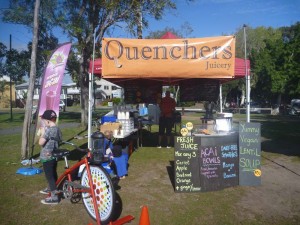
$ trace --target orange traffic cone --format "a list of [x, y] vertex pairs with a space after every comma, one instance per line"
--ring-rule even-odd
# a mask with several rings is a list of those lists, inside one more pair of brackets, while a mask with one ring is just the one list
[[147, 206], [143, 206], [142, 209], [141, 215], [140, 218], [139, 225], [150, 225], [150, 221], [149, 217], [148, 210]]

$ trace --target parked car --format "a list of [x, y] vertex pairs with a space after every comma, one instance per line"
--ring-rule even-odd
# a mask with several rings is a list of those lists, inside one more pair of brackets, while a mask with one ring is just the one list
[[289, 113], [291, 115], [300, 115], [300, 99], [293, 99], [291, 102], [291, 107]]
[[60, 112], [61, 111], [65, 111], [66, 106], [64, 101], [62, 100], [60, 100], [59, 107]]
[[255, 102], [250, 102], [250, 113], [259, 113], [257, 114], [261, 113], [261, 105], [259, 103]]
[[[60, 100], [59, 107], [60, 112], [61, 111], [65, 111], [65, 106], [66, 108], [65, 102], [62, 100]], [[37, 105], [34, 105], [33, 107], [33, 111], [36, 111], [37, 107]]]

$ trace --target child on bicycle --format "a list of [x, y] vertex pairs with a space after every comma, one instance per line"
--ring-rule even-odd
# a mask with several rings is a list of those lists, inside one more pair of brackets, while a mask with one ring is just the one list
[[43, 164], [43, 169], [48, 183], [48, 187], [39, 193], [45, 194], [49, 194], [50, 192], [50, 196], [41, 201], [41, 203], [46, 204], [55, 204], [59, 203], [59, 199], [56, 193], [57, 168], [57, 162], [56, 158], [52, 157], [53, 150], [58, 149], [58, 143], [62, 140], [62, 136], [61, 132], [59, 128], [56, 124], [57, 115], [56, 115], [55, 111], [51, 110], [46, 110], [41, 117], [43, 125], [40, 129], [40, 134], [39, 145], [43, 147], [40, 153], [40, 160]]

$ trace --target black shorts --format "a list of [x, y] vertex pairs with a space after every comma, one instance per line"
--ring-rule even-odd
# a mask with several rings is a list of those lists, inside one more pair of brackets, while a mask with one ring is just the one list
[[171, 132], [173, 124], [173, 118], [171, 117], [160, 117], [159, 120], [159, 135], [164, 135], [165, 133], [168, 137], [171, 133]]

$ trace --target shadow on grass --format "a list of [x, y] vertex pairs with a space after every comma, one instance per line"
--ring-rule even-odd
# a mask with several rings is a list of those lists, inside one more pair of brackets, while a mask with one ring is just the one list
[[[158, 144], [158, 132], [152, 131], [146, 130], [148, 129], [143, 129], [142, 132], [141, 142], [143, 147], [156, 147]], [[174, 130], [172, 130], [171, 139], [171, 144], [170, 142], [171, 147], [174, 147], [174, 137], [180, 134], [177, 133], [177, 135]], [[165, 135], [162, 140], [162, 146], [167, 146], [167, 142], [166, 137]]]
[[299, 146], [300, 142], [300, 120], [298, 117], [282, 116], [275, 116], [269, 115], [265, 116], [263, 120], [257, 119], [252, 120], [252, 122], [257, 122], [261, 123], [261, 135], [263, 139], [261, 145], [261, 149], [266, 152], [281, 154], [289, 156], [300, 156]]
[[169, 161], [170, 165], [166, 167], [170, 180], [174, 190], [175, 192], [175, 181], [174, 166], [174, 161]]

